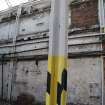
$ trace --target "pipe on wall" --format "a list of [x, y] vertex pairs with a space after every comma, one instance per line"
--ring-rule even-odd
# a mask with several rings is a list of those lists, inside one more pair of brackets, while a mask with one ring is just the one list
[[2, 82], [1, 91], [1, 97], [3, 100], [4, 94], [3, 96], [4, 86], [4, 61], [5, 55], [3, 54], [1, 58], [2, 59], [1, 62], [2, 67], [2, 71], [1, 76], [2, 74], [1, 84]]

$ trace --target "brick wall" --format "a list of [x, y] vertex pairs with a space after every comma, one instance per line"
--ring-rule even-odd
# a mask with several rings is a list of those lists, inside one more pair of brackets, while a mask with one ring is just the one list
[[74, 28], [87, 27], [91, 27], [89, 26], [98, 24], [98, 0], [90, 0], [83, 2], [71, 3], [70, 8], [71, 6], [71, 27]]

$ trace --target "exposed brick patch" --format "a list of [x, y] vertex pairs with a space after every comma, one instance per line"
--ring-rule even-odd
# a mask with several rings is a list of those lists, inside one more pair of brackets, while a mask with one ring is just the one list
[[35, 100], [34, 96], [33, 96], [29, 94], [24, 93], [20, 94], [17, 98], [16, 105], [34, 105], [35, 104]]
[[89, 26], [95, 25], [99, 23], [98, 20], [98, 0], [88, 0], [88, 1], [76, 3], [73, 3], [70, 5], [71, 9], [71, 27], [74, 28], [87, 27], [91, 27]]

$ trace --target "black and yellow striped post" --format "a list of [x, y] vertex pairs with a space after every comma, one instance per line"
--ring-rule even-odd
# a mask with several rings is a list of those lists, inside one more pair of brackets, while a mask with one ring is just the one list
[[51, 16], [50, 29], [49, 38], [50, 36], [49, 43], [49, 50], [48, 65], [47, 82], [46, 102], [46, 105], [66, 105], [67, 91], [67, 45], [68, 37], [67, 39], [68, 31], [67, 33], [68, 23], [68, 0], [52, 0], [51, 5]]

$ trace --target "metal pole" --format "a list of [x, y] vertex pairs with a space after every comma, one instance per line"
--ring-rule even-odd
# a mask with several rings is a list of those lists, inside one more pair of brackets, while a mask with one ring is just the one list
[[[100, 32], [103, 33], [105, 32], [105, 13], [104, 4], [104, 0], [98, 0], [98, 4], [99, 14], [100, 28]], [[104, 68], [103, 59], [104, 59], [102, 55], [101, 60], [102, 58], [101, 62], [102, 60], [102, 105], [104, 105], [104, 96], [105, 98], [104, 93]], [[101, 49], [103, 49], [102, 43], [103, 44], [101, 41]]]
[[17, 61], [16, 56], [16, 40], [19, 33], [19, 21], [21, 13], [22, 5], [22, 3], [18, 8], [17, 12], [16, 21], [16, 26], [15, 30], [16, 32], [14, 37], [13, 38], [13, 51], [14, 51], [12, 55], [13, 57], [12, 61], [13, 63], [12, 75], [11, 86], [10, 98], [10, 102], [12, 102], [13, 98], [12, 100], [13, 96], [13, 93], [14, 85], [16, 78], [16, 65]]
[[104, 2], [103, 0], [98, 0], [99, 10], [99, 14], [100, 26], [100, 31], [101, 33], [105, 32], [105, 15]]
[[46, 101], [46, 105], [66, 105], [67, 91], [67, 56], [67, 45], [68, 37], [67, 39], [68, 31], [67, 33], [68, 25], [68, 0], [52, 0], [51, 3], [51, 18], [50, 29], [49, 49], [48, 66], [47, 83]]
[[2, 55], [2, 82], [1, 93], [2, 101], [3, 99], [4, 95], [3, 97], [4, 87], [4, 55]]

